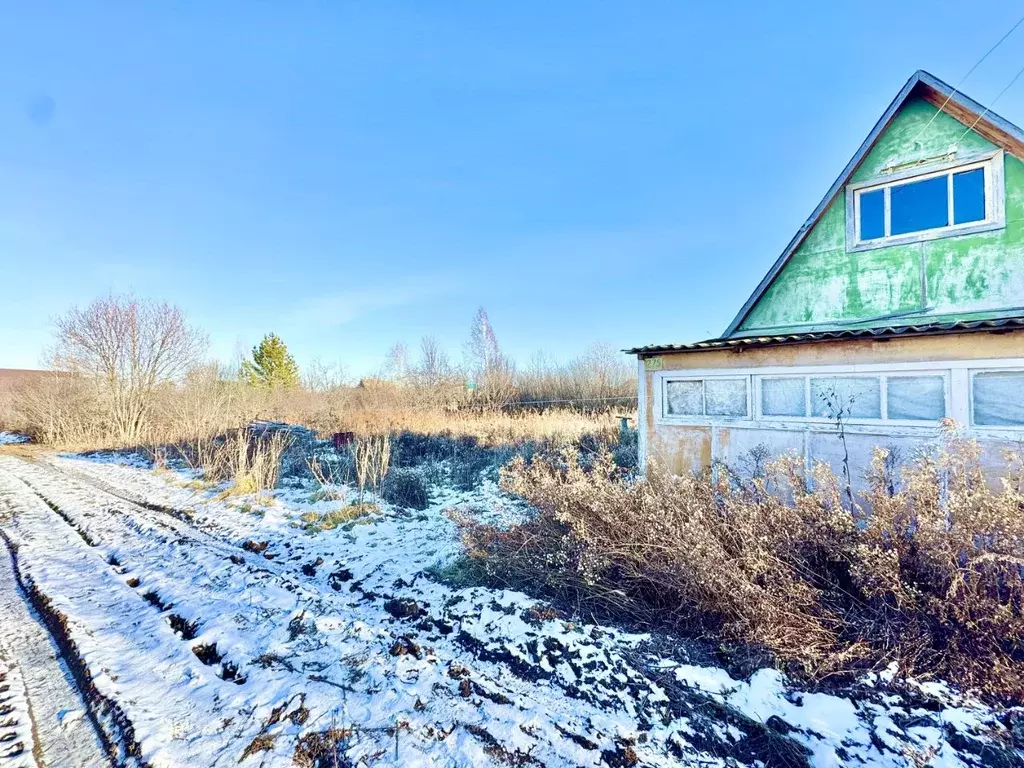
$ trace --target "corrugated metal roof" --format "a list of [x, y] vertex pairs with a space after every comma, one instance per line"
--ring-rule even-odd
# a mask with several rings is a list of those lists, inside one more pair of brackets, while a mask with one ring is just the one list
[[666, 345], [651, 345], [625, 350], [628, 354], [647, 355], [672, 352], [692, 352], [721, 349], [757, 347], [863, 338], [878, 339], [977, 332], [1007, 331], [1024, 328], [1024, 317], [1003, 317], [1005, 318], [962, 321], [937, 322], [911, 325], [845, 329], [776, 335], [718, 338], [688, 344]]

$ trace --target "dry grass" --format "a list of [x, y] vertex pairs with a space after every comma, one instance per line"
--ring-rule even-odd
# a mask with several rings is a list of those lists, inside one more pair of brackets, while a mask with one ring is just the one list
[[379, 511], [378, 507], [374, 504], [364, 503], [354, 503], [324, 513], [312, 512], [305, 513], [299, 517], [307, 533], [314, 533], [347, 525], [363, 519]]
[[251, 436], [244, 430], [238, 430], [223, 440], [208, 443], [198, 456], [204, 481], [212, 483], [231, 482], [230, 487], [224, 495], [262, 494], [275, 488], [279, 477], [282, 456], [290, 443], [288, 434], [277, 432], [258, 438]]
[[[520, 443], [527, 440], [540, 440], [565, 443], [576, 441], [583, 435], [599, 433], [613, 439], [619, 431], [619, 411], [608, 411], [585, 413], [569, 409], [552, 409], [541, 411], [498, 412], [455, 411], [366, 410], [355, 411], [347, 415], [346, 422], [357, 434], [371, 434], [407, 432], [424, 435], [450, 435], [456, 437], [475, 437], [482, 445], [491, 446]], [[634, 411], [623, 411], [621, 415], [635, 415]]]
[[802, 462], [784, 460], [772, 464], [767, 478], [747, 484], [651, 472], [644, 481], [626, 482], [607, 456], [586, 468], [570, 453], [555, 461], [514, 461], [503, 473], [503, 485], [538, 508], [537, 517], [507, 531], [462, 521], [471, 566], [495, 584], [528, 589], [594, 614], [767, 648], [792, 671], [817, 679], [895, 661], [904, 672], [925, 676], [932, 674], [993, 695], [1024, 699], [1024, 581], [1024, 501], [1017, 471], [998, 493], [987, 488], [977, 461], [977, 446], [951, 435], [942, 452], [905, 470], [901, 488], [891, 495], [884, 480], [884, 454], [878, 453], [870, 513], [847, 505], [841, 483], [822, 465], [813, 470], [813, 490], [805, 484]]

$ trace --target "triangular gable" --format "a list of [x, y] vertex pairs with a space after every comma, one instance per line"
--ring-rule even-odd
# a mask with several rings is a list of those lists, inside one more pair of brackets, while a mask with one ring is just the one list
[[799, 230], [724, 333], [722, 337], [739, 337], [745, 335], [739, 329], [828, 210], [840, 197], [871, 151], [907, 104], [922, 99], [940, 110], [940, 115], [947, 115], [995, 146], [1019, 158], [1024, 159], [1024, 131], [997, 115], [927, 72], [918, 70], [908, 81], [885, 111], [865, 140], [808, 219]]

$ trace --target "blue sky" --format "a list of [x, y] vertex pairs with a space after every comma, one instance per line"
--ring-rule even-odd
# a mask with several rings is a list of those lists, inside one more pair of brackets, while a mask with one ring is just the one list
[[[0, 0], [0, 367], [34, 367], [50, 337], [53, 316], [111, 290], [173, 301], [210, 334], [213, 354], [225, 359], [271, 330], [282, 336], [300, 361], [341, 362], [354, 376], [376, 370], [390, 344], [432, 333], [457, 357], [476, 306], [487, 308], [504, 348], [524, 363], [535, 350], [564, 359], [598, 340], [618, 346], [688, 341], [720, 334], [912, 71], [921, 67], [954, 84], [1022, 14], [1019, 4], [1003, 2], [718, 3], [648, 2], [406, 2], [14, 3]], [[1024, 26], [964, 84], [964, 92], [987, 105], [1024, 63]], [[1024, 125], [1024, 78], [994, 106], [1004, 117]]]

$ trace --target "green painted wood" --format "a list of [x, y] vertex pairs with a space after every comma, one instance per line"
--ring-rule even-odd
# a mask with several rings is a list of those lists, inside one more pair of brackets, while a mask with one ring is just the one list
[[[949, 319], [999, 317], [1011, 308], [1024, 307], [1024, 163], [1009, 154], [1004, 155], [1006, 225], [1004, 229], [849, 253], [846, 249], [846, 194], [837, 196], [733, 335], [748, 335], [752, 332], [783, 332], [863, 326], [878, 323], [875, 318], [899, 315], [899, 323], [941, 317]], [[918, 158], [941, 155], [957, 142], [962, 156], [997, 148], [973, 130], [964, 135], [965, 126], [925, 101], [915, 97], [906, 102], [852, 176], [853, 183], [878, 177], [884, 167]], [[911, 143], [932, 117], [936, 117], [913, 147]]]

